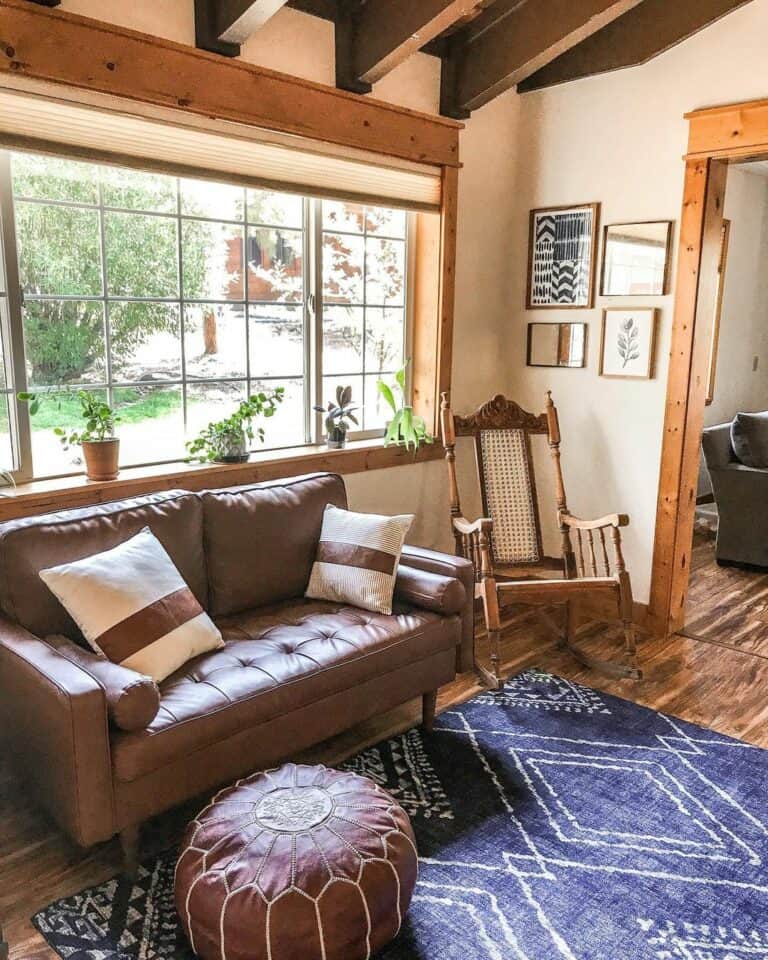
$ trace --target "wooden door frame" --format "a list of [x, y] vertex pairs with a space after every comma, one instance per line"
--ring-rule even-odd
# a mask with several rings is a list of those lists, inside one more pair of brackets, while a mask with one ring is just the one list
[[717, 274], [728, 163], [768, 155], [768, 99], [699, 110], [685, 115], [689, 123], [688, 153], [685, 158], [685, 180], [678, 247], [677, 275], [658, 494], [648, 625], [656, 634], [671, 634], [683, 627], [690, 571], [690, 562], [709, 359], [717, 295]]

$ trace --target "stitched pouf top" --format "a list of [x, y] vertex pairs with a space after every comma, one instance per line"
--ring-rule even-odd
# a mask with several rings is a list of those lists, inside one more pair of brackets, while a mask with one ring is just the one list
[[176, 907], [192, 948], [205, 960], [364, 960], [395, 937], [411, 898], [417, 875], [417, 857], [413, 833], [406, 812], [382, 789], [367, 778], [318, 766], [287, 764], [276, 770], [256, 774], [220, 792], [186, 829], [176, 872]]

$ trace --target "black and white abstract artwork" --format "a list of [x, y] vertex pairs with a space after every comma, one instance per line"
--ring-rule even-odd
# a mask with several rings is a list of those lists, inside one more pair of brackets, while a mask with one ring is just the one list
[[528, 308], [545, 307], [590, 307], [592, 303], [597, 212], [597, 203], [585, 206], [531, 211], [530, 252], [530, 274], [528, 280]]

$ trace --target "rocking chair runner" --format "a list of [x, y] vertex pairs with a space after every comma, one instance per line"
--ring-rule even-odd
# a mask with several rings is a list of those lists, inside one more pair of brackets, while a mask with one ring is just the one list
[[[587, 522], [568, 513], [560, 459], [560, 431], [556, 408], [548, 391], [545, 413], [534, 416], [500, 394], [467, 417], [453, 416], [446, 393], [442, 396], [441, 423], [449, 480], [452, 522], [457, 554], [471, 560], [475, 566], [476, 597], [482, 600], [491, 649], [492, 673], [480, 664], [476, 665], [485, 683], [497, 689], [501, 684], [499, 644], [501, 628], [500, 610], [513, 602], [538, 606], [566, 604], [566, 628], [561, 640], [582, 663], [617, 677], [641, 678], [636, 659], [631, 582], [622, 556], [620, 528], [630, 523], [627, 515], [613, 514]], [[625, 638], [626, 663], [597, 659], [575, 645], [582, 631], [576, 628], [575, 600], [592, 596], [615, 599]], [[562, 553], [560, 558], [544, 557], [530, 439], [533, 435], [546, 435], [554, 468], [557, 511]], [[473, 436], [484, 515], [472, 524], [462, 516], [455, 468], [455, 438]], [[539, 617], [561, 634], [559, 626], [540, 608]], [[549, 570], [549, 578], [535, 576]], [[573, 530], [576, 541], [575, 551], [571, 535]]]

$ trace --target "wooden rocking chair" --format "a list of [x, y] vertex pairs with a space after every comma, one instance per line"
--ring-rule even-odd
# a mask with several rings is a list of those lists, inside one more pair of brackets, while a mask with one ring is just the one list
[[[627, 515], [613, 514], [589, 522], [570, 515], [567, 505], [560, 461], [560, 432], [556, 408], [548, 391], [545, 413], [534, 416], [500, 394], [466, 418], [453, 415], [446, 393], [442, 395], [441, 426], [449, 479], [451, 514], [457, 554], [474, 562], [477, 598], [482, 600], [491, 651], [491, 671], [478, 663], [477, 668], [484, 682], [493, 689], [501, 687], [500, 658], [501, 609], [513, 603], [530, 604], [538, 608], [558, 604], [566, 605], [566, 624], [564, 632], [544, 610], [536, 609], [540, 618], [559, 635], [562, 643], [584, 664], [613, 676], [641, 678], [641, 671], [637, 668], [631, 584], [622, 554], [620, 528], [630, 523]], [[577, 629], [577, 600], [591, 597], [615, 600], [624, 631], [626, 662], [605, 661], [587, 654], [576, 645], [583, 630]], [[559, 558], [544, 557], [530, 439], [537, 434], [547, 437], [554, 469], [557, 514], [562, 554]], [[472, 524], [462, 516], [456, 473], [455, 438], [473, 436], [484, 515]], [[576, 551], [571, 540], [572, 530], [576, 540]]]

